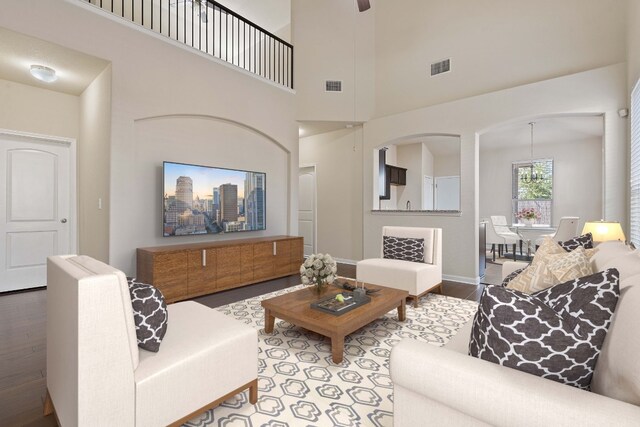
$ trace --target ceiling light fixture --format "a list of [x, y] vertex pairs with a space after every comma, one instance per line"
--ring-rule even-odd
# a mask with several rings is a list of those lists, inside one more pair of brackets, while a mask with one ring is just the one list
[[33, 64], [35, 65], [31, 65], [30, 70], [31, 75], [37, 79], [44, 82], [49, 83], [56, 81], [57, 79], [56, 71], [52, 68], [41, 65], [37, 65]]
[[521, 181], [525, 183], [531, 183], [539, 181], [543, 181], [545, 178], [542, 172], [538, 174], [534, 169], [533, 151], [534, 133], [534, 128], [535, 122], [529, 122], [530, 128], [531, 137], [530, 144], [530, 170], [529, 174], [525, 173], [520, 176]]

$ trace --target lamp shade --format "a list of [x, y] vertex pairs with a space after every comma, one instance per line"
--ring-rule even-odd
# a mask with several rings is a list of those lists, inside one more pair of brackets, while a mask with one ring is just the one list
[[593, 242], [599, 242], [615, 240], [625, 241], [625, 236], [619, 222], [609, 221], [590, 221], [585, 223], [582, 234], [591, 233], [593, 237]]

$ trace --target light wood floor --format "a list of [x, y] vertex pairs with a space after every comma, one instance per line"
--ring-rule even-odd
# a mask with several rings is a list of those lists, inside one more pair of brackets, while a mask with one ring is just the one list
[[[54, 426], [55, 422], [53, 416], [43, 417], [42, 410], [46, 384], [46, 289], [29, 291], [0, 295], [0, 426]], [[285, 278], [262, 283], [198, 298], [194, 300], [211, 307], [215, 307], [299, 284], [299, 276], [290, 276]], [[449, 282], [443, 282], [443, 294], [459, 298], [478, 300], [483, 287]], [[340, 265], [338, 273], [346, 277], [355, 277], [355, 265]]]

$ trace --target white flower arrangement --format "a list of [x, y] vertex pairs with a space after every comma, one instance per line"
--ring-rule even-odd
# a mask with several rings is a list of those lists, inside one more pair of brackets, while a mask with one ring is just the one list
[[300, 271], [302, 283], [306, 285], [310, 284], [314, 284], [319, 287], [325, 284], [331, 284], [336, 279], [337, 265], [334, 259], [328, 254], [311, 254], [300, 267]]

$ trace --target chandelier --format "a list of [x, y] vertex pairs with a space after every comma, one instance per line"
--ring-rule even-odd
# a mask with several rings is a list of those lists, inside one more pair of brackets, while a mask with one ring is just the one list
[[525, 172], [520, 175], [520, 180], [525, 183], [533, 183], [543, 181], [545, 177], [542, 172], [538, 173], [534, 170], [533, 150], [534, 134], [534, 128], [535, 122], [530, 122], [530, 132], [531, 136], [530, 143], [530, 162], [529, 173]]

